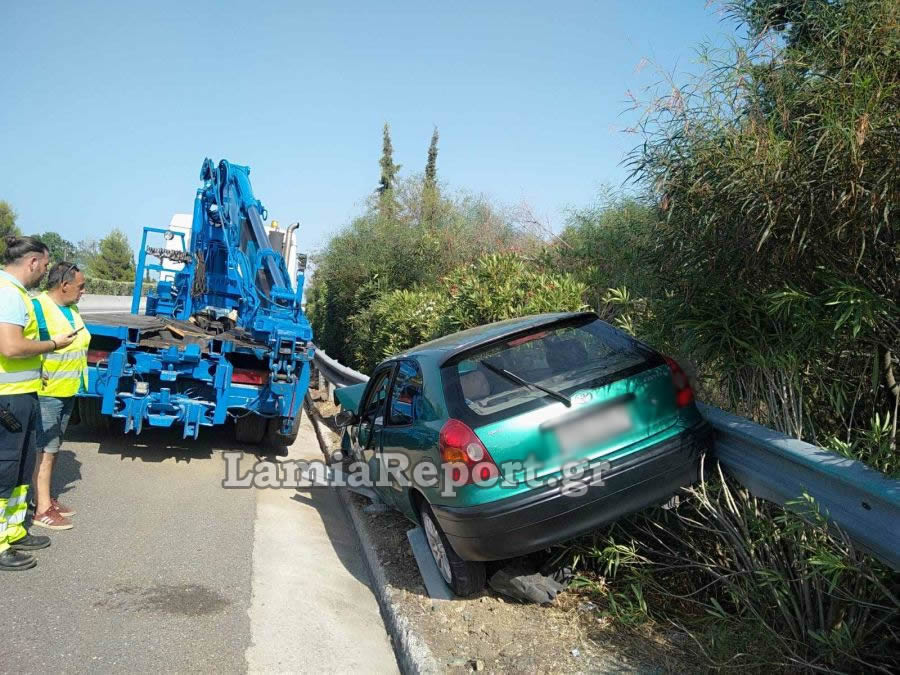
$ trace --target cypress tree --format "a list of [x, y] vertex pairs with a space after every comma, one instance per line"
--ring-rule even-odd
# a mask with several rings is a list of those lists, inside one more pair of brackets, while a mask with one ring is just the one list
[[385, 123], [383, 129], [383, 147], [382, 156], [379, 163], [381, 167], [381, 177], [377, 193], [382, 196], [394, 188], [396, 179], [396, 175], [401, 167], [393, 162], [393, 150], [390, 135], [389, 123]]
[[431, 139], [428, 151], [423, 188], [423, 222], [429, 224], [433, 223], [436, 215], [438, 199], [438, 191], [436, 177], [436, 163], [438, 151], [438, 143], [439, 135], [437, 127], [435, 126]]
[[393, 194], [393, 190], [396, 183], [396, 176], [401, 166], [393, 162], [393, 150], [390, 135], [389, 125], [385, 123], [383, 129], [383, 149], [381, 159], [379, 163], [381, 167], [381, 176], [379, 185], [376, 191], [379, 196], [379, 211], [381, 216], [388, 219], [392, 218], [396, 211], [397, 206]]
[[438, 144], [439, 135], [437, 127], [435, 127], [432, 135], [427, 158], [427, 162], [425, 170], [425, 186], [434, 188], [436, 185], [436, 163], [438, 151]]

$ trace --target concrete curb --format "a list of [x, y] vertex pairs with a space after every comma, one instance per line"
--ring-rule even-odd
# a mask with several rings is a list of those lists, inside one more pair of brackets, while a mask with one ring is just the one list
[[[375, 594], [393, 646], [401, 672], [413, 675], [439, 673], [445, 672], [435, 659], [427, 645], [415, 632], [408, 619], [402, 614], [390, 595], [384, 571], [372, 542], [366, 523], [355, 504], [351, 500], [346, 489], [338, 488], [338, 495], [348, 517], [354, 528], [371, 577], [372, 589]], [[305, 406], [317, 436], [321, 451], [327, 455], [328, 445], [319, 426], [318, 414], [311, 401], [307, 398]]]

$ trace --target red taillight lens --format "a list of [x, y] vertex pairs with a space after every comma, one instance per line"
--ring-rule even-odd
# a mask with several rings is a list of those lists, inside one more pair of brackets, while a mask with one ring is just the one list
[[666, 362], [670, 368], [673, 386], [675, 390], [675, 397], [677, 408], [685, 407], [694, 401], [694, 394], [691, 388], [687, 375], [676, 361], [668, 357], [664, 357]]
[[455, 483], [460, 484], [465, 472], [465, 481], [461, 484], [467, 484], [479, 481], [486, 481], [499, 475], [499, 471], [493, 459], [483, 444], [474, 432], [464, 423], [455, 419], [450, 419], [444, 424], [439, 437], [439, 446], [442, 462], [451, 466], [451, 478]]
[[235, 368], [233, 371], [231, 381], [237, 384], [245, 384], [263, 386], [269, 381], [269, 375], [268, 371], [260, 371], [245, 369], [239, 369]]

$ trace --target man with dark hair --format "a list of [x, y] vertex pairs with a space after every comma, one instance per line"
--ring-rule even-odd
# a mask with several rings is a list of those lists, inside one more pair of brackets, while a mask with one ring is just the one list
[[90, 334], [80, 316], [76, 304], [84, 293], [85, 283], [84, 275], [75, 263], [59, 262], [51, 269], [48, 278], [48, 289], [32, 301], [41, 339], [70, 330], [76, 331], [77, 336], [70, 345], [43, 356], [42, 387], [38, 393], [40, 408], [40, 425], [37, 442], [38, 456], [34, 477], [35, 493], [35, 514], [31, 524], [53, 530], [71, 529], [73, 525], [69, 518], [76, 513], [51, 496], [52, 473], [55, 461], [75, 403], [75, 397], [79, 390], [87, 387], [87, 353], [90, 342]]
[[39, 411], [37, 393], [41, 387], [41, 355], [66, 347], [77, 337], [71, 330], [47, 340], [39, 340], [39, 331], [31, 302], [26, 289], [37, 287], [46, 272], [49, 261], [48, 247], [35, 237], [6, 237], [7, 249], [3, 257], [4, 269], [0, 271], [0, 571], [18, 571], [34, 567], [36, 560], [25, 551], [49, 547], [49, 538], [31, 535], [23, 528], [27, 507], [28, 480], [34, 471], [36, 431], [39, 425]]

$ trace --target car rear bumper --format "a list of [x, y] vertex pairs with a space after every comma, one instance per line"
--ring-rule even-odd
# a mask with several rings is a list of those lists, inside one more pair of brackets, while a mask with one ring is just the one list
[[648, 506], [664, 502], [680, 488], [696, 482], [699, 476], [699, 458], [702, 451], [710, 447], [712, 436], [711, 427], [703, 422], [670, 439], [635, 453], [614, 464], [590, 485], [584, 494], [577, 496], [566, 494], [560, 486], [536, 489], [514, 497], [471, 507], [452, 507], [432, 505], [432, 509], [454, 550], [463, 559], [477, 561], [499, 560], [527, 554], [572, 538]]

